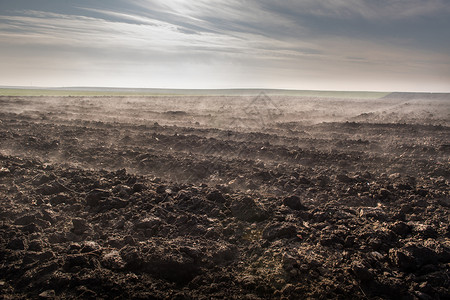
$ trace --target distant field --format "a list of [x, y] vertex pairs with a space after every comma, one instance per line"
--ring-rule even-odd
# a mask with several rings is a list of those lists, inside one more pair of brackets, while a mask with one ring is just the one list
[[0, 95], [3, 96], [128, 96], [133, 95], [137, 96], [152, 95], [158, 95], [156, 94], [138, 92], [102, 91], [77, 90], [64, 90], [42, 89], [0, 89]]
[[98, 88], [69, 88], [65, 89], [61, 88], [56, 89], [0, 88], [0, 95], [3, 96], [151, 96], [190, 95], [212, 95], [216, 96], [221, 95], [256, 95], [263, 92], [269, 95], [303, 96], [310, 97], [345, 98], [376, 99], [387, 96], [389, 92], [371, 92], [349, 91], [319, 91], [297, 90], [284, 90], [262, 89], [120, 89]]

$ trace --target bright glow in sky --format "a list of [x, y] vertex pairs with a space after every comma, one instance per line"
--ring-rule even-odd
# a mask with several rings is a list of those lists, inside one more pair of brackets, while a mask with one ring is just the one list
[[75, 0], [71, 1], [51, 0], [1, 0], [0, 6], [0, 85], [136, 87], [149, 88], [272, 88], [338, 90], [411, 91], [433, 91], [450, 92], [450, 6], [446, 0], [287, 0], [283, 1], [255, 0], [242, 1], [232, 0], [200, 0], [194, 1], [172, 0]]

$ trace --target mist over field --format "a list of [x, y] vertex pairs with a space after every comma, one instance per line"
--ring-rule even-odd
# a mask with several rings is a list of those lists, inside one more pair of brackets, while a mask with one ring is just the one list
[[368, 298], [428, 295], [444, 299], [448, 295], [449, 227], [449, 94], [302, 92], [275, 92], [241, 95], [210, 95], [99, 95], [93, 95], [0, 96], [0, 137], [0, 194], [4, 200], [0, 210], [3, 266], [0, 279], [4, 293], [12, 297], [57, 296], [66, 298], [89, 297], [149, 298], [166, 299], [175, 294], [183, 298], [234, 297], [247, 299], [293, 297], [337, 297]]

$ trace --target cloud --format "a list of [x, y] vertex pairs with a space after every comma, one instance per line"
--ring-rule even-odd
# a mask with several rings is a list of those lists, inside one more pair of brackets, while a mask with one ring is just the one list
[[11, 69], [15, 65], [26, 71], [28, 65], [19, 61], [25, 57], [34, 57], [28, 67], [59, 69], [62, 74], [66, 68], [79, 75], [79, 70], [91, 70], [91, 74], [101, 74], [115, 83], [114, 74], [133, 77], [132, 72], [155, 79], [155, 71], [162, 79], [156, 82], [183, 81], [185, 75], [191, 83], [194, 79], [211, 84], [226, 82], [230, 85], [245, 84], [256, 86], [258, 82], [276, 87], [295, 87], [295, 82], [331, 82], [340, 78], [354, 79], [397, 76], [424, 75], [429, 82], [434, 78], [448, 78], [450, 38], [448, 30], [450, 26], [449, 10], [442, 0], [381, 0], [377, 1], [361, 0], [286, 0], [282, 1], [256, 0], [239, 1], [209, 0], [188, 1], [178, 0], [93, 1], [79, 0], [75, 6], [59, 3], [54, 10], [52, 4], [41, 10], [25, 5], [26, 1], [17, 0], [23, 8], [0, 12], [0, 51]]
[[358, 17], [371, 20], [377, 20], [384, 19], [391, 20], [409, 18], [420, 16], [426, 16], [444, 13], [448, 13], [450, 10], [448, 3], [444, 0], [379, 0], [375, 1], [369, 0], [305, 0], [299, 1], [289, 0], [281, 2], [276, 2], [265, 0], [258, 1], [263, 8], [276, 11], [293, 16], [299, 16], [312, 15], [324, 17], [347, 18], [351, 18]]
[[[0, 16], [2, 22], [0, 36], [4, 42], [26, 44], [49, 44], [56, 43], [60, 45], [85, 46], [90, 48], [95, 47], [104, 48], [114, 46], [119, 46], [127, 48], [150, 46], [156, 47], [160, 46], [166, 50], [171, 47], [186, 45], [197, 45], [201, 43], [200, 39], [187, 38], [186, 34], [180, 32], [179, 28], [172, 24], [156, 20], [147, 19], [143, 23], [143, 18], [124, 15], [120, 17], [141, 21], [137, 23], [133, 23], [121, 21], [111, 21], [105, 19], [35, 11], [25, 11], [23, 16]], [[216, 38], [209, 36], [210, 47], [219, 42]]]
[[[88, 9], [99, 14], [96, 18], [83, 16], [53, 13], [38, 11], [22, 11], [20, 16], [0, 16], [2, 22], [0, 35], [0, 39], [6, 43], [47, 45], [94, 48], [112, 48], [119, 47], [123, 49], [145, 49], [149, 52], [153, 53], [157, 51], [179, 55], [179, 50], [183, 48], [183, 55], [192, 52], [213, 52], [231, 55], [235, 54], [248, 55], [270, 55], [278, 51], [294, 52], [298, 54], [313, 55], [322, 52], [309, 43], [305, 42], [297, 42], [293, 45], [288, 42], [280, 42], [275, 45], [272, 38], [247, 29], [245, 24], [230, 27], [225, 24], [220, 24], [220, 20], [204, 20], [197, 26], [184, 26], [182, 21], [167, 20], [161, 17], [152, 19], [146, 12], [141, 15], [124, 13], [95, 9]], [[103, 16], [113, 17], [112, 20]]]

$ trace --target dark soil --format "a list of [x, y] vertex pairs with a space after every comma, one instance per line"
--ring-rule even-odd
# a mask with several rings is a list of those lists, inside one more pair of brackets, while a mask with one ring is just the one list
[[[30, 110], [30, 103], [40, 103], [41, 97], [2, 97], [0, 115], [0, 293], [4, 299], [39, 298], [95, 299], [99, 298], [168, 299], [382, 299], [450, 299], [450, 188], [450, 127], [432, 122], [418, 122], [417, 114], [408, 122], [376, 123], [372, 117], [356, 122], [343, 120], [323, 123], [283, 121], [283, 114], [258, 126], [208, 126], [207, 120], [215, 117], [181, 111], [178, 100], [169, 102], [166, 112], [146, 120], [139, 118], [134, 123], [129, 110], [125, 121], [117, 110], [95, 109], [96, 99], [78, 99], [58, 98]], [[64, 104], [66, 100], [103, 112], [102, 116], [90, 120], [91, 113], [66, 113]], [[228, 122], [245, 119], [228, 115]]]

